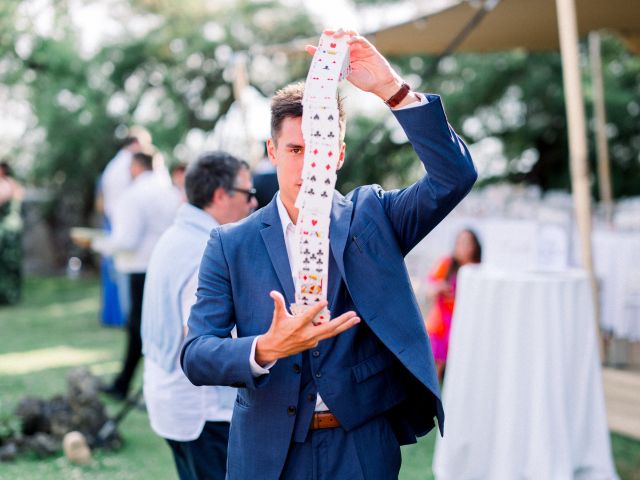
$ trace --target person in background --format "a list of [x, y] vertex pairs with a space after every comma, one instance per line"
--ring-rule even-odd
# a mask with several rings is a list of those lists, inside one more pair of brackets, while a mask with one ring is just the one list
[[[112, 232], [113, 217], [116, 206], [123, 193], [132, 182], [130, 171], [131, 161], [134, 154], [150, 147], [152, 143], [152, 138], [149, 132], [144, 127], [132, 126], [128, 131], [117, 153], [107, 164], [100, 178], [97, 188], [98, 196], [96, 200], [96, 206], [103, 215], [103, 229], [108, 234]], [[112, 256], [103, 255], [101, 259], [102, 283], [102, 306], [101, 313], [102, 323], [106, 325], [119, 326], [126, 324], [130, 305], [128, 275], [118, 270]]]
[[96, 238], [91, 245], [93, 249], [104, 255], [114, 255], [117, 270], [128, 275], [131, 306], [129, 312], [127, 348], [122, 370], [110, 387], [104, 391], [117, 399], [125, 399], [128, 395], [130, 384], [142, 354], [140, 332], [141, 315], [145, 274], [151, 253], [161, 235], [170, 227], [182, 201], [174, 188], [162, 182], [152, 170], [153, 153], [140, 151], [133, 154], [130, 165], [130, 172], [133, 182], [122, 194], [113, 211], [113, 229], [110, 236]]
[[185, 202], [187, 200], [185, 188], [185, 177], [187, 168], [187, 164], [183, 162], [178, 162], [177, 164], [173, 165], [170, 172], [171, 178], [171, 182], [173, 186], [178, 192]]
[[480, 243], [476, 234], [471, 229], [464, 229], [457, 236], [452, 256], [447, 256], [440, 260], [429, 274], [427, 279], [428, 283], [427, 293], [431, 306], [425, 322], [434, 357], [438, 379], [443, 380], [448, 350], [451, 321], [453, 315], [457, 275], [459, 267], [472, 263], [480, 263], [482, 254]]
[[191, 306], [196, 300], [197, 275], [201, 258], [212, 230], [220, 225], [241, 220], [258, 206], [253, 193], [249, 165], [222, 151], [203, 155], [187, 169], [185, 184], [188, 201], [180, 207], [173, 225], [162, 235], [152, 254], [147, 271], [142, 314], [142, 339], [144, 356], [144, 396], [151, 426], [154, 432], [166, 440], [172, 451], [177, 471], [181, 480], [225, 479], [226, 472], [227, 448], [229, 428], [236, 392], [234, 388], [213, 386], [196, 387], [187, 379], [179, 365], [179, 354], [186, 332], [186, 326]]
[[24, 189], [14, 178], [9, 163], [3, 160], [0, 164], [0, 304], [14, 304], [19, 300], [21, 292], [22, 276], [22, 232], [21, 205], [24, 194]]

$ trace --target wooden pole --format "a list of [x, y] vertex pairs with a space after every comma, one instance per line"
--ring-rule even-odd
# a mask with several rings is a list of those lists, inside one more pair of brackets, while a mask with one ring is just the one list
[[590, 61], [592, 84], [592, 93], [594, 105], [595, 127], [595, 133], [597, 152], [598, 180], [600, 200], [605, 210], [605, 216], [608, 223], [612, 223], [613, 207], [612, 186], [611, 181], [610, 166], [606, 130], [606, 116], [603, 81], [601, 51], [601, 40], [599, 32], [591, 32], [589, 36], [589, 43]]
[[580, 72], [576, 11], [574, 0], [556, 0], [559, 33], [562, 61], [564, 90], [567, 120], [572, 191], [580, 240], [581, 256], [582, 265], [588, 274], [591, 281], [597, 335], [599, 340], [600, 355], [602, 360], [602, 345], [599, 326], [598, 289], [593, 266], [591, 233], [591, 210], [590, 187], [585, 115]]

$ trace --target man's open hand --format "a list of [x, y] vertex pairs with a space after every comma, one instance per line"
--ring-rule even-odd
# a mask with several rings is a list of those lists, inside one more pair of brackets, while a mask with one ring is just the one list
[[272, 323], [268, 331], [258, 339], [256, 344], [255, 357], [257, 363], [263, 366], [279, 359], [284, 358], [314, 347], [322, 340], [333, 337], [361, 322], [354, 311], [347, 312], [325, 323], [317, 325], [312, 324], [313, 319], [327, 304], [326, 300], [319, 302], [304, 313], [296, 316], [290, 315], [287, 311], [284, 298], [279, 292], [273, 291], [269, 294], [274, 301], [274, 310]]
[[[349, 36], [351, 73], [347, 78], [353, 85], [364, 91], [373, 93], [383, 100], [387, 100], [399, 90], [403, 82], [401, 78], [393, 69], [388, 62], [367, 39], [359, 35], [354, 30], [326, 30], [322, 33], [339, 38], [345, 35]], [[311, 55], [315, 54], [316, 46], [306, 45], [305, 50]]]

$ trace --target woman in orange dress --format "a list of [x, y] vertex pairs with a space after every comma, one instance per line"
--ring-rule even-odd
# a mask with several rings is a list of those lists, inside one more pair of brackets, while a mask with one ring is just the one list
[[451, 324], [454, 308], [457, 274], [460, 267], [464, 265], [481, 262], [481, 246], [477, 236], [471, 229], [465, 229], [458, 234], [455, 244], [453, 254], [440, 260], [428, 276], [428, 296], [431, 303], [431, 308], [425, 320], [427, 330], [430, 340], [435, 361], [438, 378], [442, 381], [445, 370]]

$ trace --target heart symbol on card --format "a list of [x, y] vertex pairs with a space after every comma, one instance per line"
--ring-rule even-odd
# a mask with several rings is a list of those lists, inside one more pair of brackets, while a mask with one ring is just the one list
[[318, 222], [318, 221], [314, 219], [314, 220], [311, 221], [312, 225], [315, 226]]
[[311, 165], [311, 167], [315, 168], [316, 167], [316, 163], [314, 161]]
[[303, 231], [304, 236], [305, 235], [308, 235], [310, 233], [307, 231]]
[[332, 48], [336, 48], [337, 46], [337, 44], [335, 43], [330, 43], [330, 47]]

